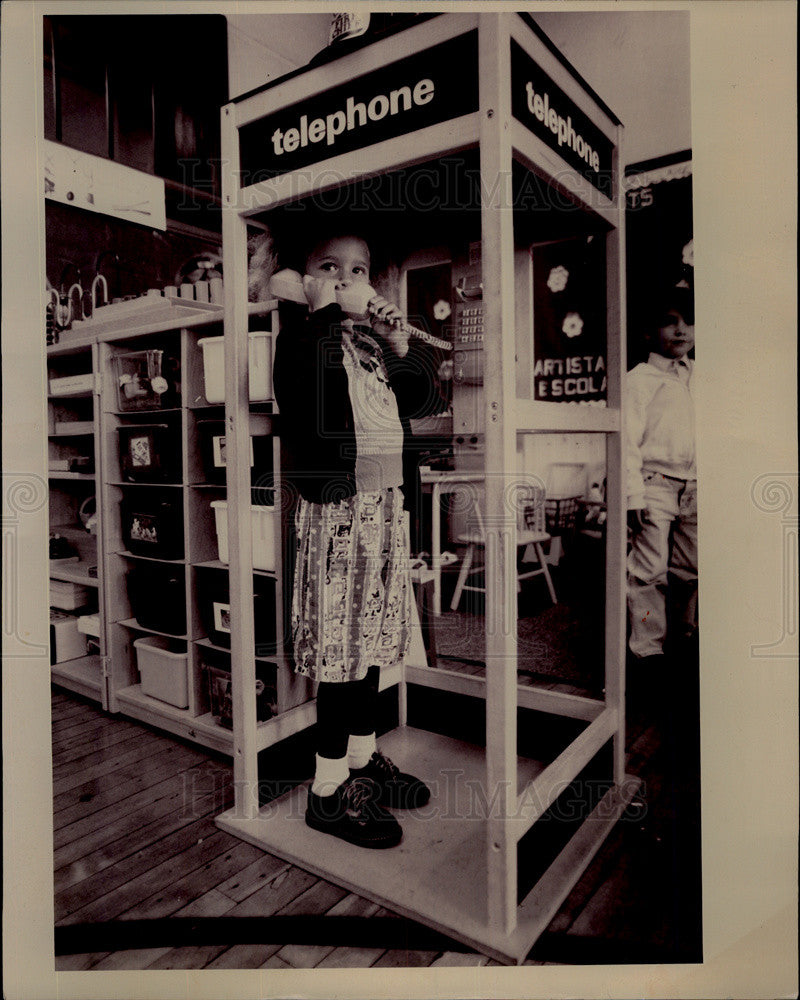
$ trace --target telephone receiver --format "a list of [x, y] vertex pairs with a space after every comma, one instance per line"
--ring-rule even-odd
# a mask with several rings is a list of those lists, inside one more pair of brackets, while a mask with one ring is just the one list
[[[376, 291], [365, 282], [357, 282], [351, 285], [336, 291], [337, 302], [345, 312], [352, 316], [365, 317], [370, 314], [369, 304], [377, 295]], [[271, 295], [278, 299], [306, 304], [307, 300], [301, 274], [288, 268], [275, 273], [270, 280], [269, 289]], [[446, 351], [452, 351], [453, 345], [449, 342], [433, 336], [402, 320], [396, 324], [399, 329], [433, 346]]]

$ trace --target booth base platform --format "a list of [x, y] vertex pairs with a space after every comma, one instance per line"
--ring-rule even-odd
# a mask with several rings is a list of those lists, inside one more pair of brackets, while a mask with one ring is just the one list
[[[504, 963], [520, 963], [551, 920], [638, 789], [639, 782], [632, 776], [606, 793], [519, 906], [516, 928], [509, 932], [489, 925], [487, 901], [487, 821], [494, 799], [487, 789], [484, 748], [405, 726], [380, 737], [380, 748], [401, 768], [423, 778], [431, 789], [431, 800], [424, 808], [396, 813], [405, 831], [401, 844], [389, 850], [361, 849], [307, 827], [304, 820], [308, 784], [304, 784], [264, 807], [254, 818], [244, 818], [234, 807], [215, 820], [221, 828], [281, 858], [409, 918], [422, 923]], [[519, 758], [517, 794], [546, 767], [542, 762]]]

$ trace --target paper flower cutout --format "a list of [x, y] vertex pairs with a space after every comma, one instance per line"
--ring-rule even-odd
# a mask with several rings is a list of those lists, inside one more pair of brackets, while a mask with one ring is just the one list
[[683, 247], [682, 254], [682, 264], [693, 267], [694, 266], [693, 251], [693, 238]]
[[584, 322], [578, 313], [574, 312], [568, 312], [565, 317], [562, 326], [563, 333], [569, 338], [573, 338], [581, 334], [584, 324]]
[[569, 276], [568, 270], [563, 265], [559, 265], [551, 269], [547, 281], [547, 285], [551, 292], [555, 293], [563, 291], [566, 287]]
[[451, 314], [451, 308], [449, 302], [443, 299], [439, 299], [433, 306], [433, 314], [435, 319], [441, 322], [447, 319]]

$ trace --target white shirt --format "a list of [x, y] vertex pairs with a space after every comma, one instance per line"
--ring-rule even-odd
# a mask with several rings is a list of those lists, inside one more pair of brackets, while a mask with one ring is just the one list
[[689, 359], [670, 359], [651, 352], [647, 362], [638, 365], [626, 376], [626, 400], [625, 435], [628, 509], [645, 507], [643, 474], [654, 471], [680, 480], [696, 480], [694, 403], [692, 386], [694, 362]]

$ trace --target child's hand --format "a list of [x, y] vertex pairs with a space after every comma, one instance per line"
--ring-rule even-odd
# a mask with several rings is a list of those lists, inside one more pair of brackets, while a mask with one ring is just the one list
[[369, 302], [370, 318], [373, 329], [387, 341], [398, 356], [403, 357], [408, 351], [409, 334], [400, 328], [399, 324], [402, 320], [402, 314], [397, 306], [389, 302], [384, 297], [377, 295]]
[[316, 311], [336, 301], [336, 284], [334, 280], [305, 275], [303, 275], [303, 286], [310, 312]]

